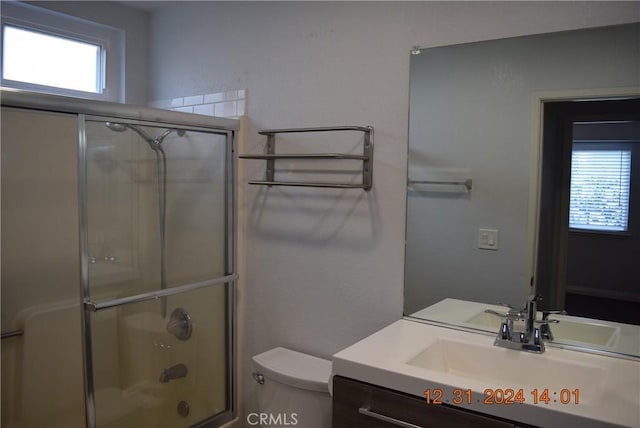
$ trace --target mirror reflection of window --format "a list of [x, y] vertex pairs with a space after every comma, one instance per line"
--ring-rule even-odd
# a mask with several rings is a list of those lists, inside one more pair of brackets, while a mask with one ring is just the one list
[[632, 153], [629, 147], [622, 147], [619, 143], [606, 141], [592, 142], [582, 142], [574, 139], [572, 149], [570, 199], [569, 212], [569, 224], [570, 230], [576, 230], [599, 232], [626, 232], [628, 228], [629, 204]]
[[640, 254], [640, 213], [638, 209], [638, 199], [640, 195], [640, 174], [635, 164], [640, 155], [640, 121], [590, 121], [573, 123], [570, 172], [569, 231], [567, 253], [567, 283], [565, 301], [566, 309], [573, 314], [636, 324], [640, 322], [636, 313], [639, 298], [637, 261]]

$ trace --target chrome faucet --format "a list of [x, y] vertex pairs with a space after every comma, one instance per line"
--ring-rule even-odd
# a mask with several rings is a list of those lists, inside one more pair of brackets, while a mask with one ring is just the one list
[[537, 302], [541, 301], [541, 296], [532, 295], [527, 298], [524, 308], [519, 310], [511, 307], [508, 312], [502, 313], [488, 309], [484, 311], [503, 318], [499, 331], [494, 342], [495, 346], [532, 352], [541, 353], [545, 351], [544, 340], [553, 340], [553, 336], [549, 327], [549, 323], [558, 323], [558, 320], [548, 320], [549, 311], [544, 313], [542, 320], [537, 320]]
[[167, 383], [172, 380], [180, 378], [186, 377], [188, 372], [186, 365], [180, 363], [170, 367], [163, 370], [160, 376], [159, 381], [162, 383]]

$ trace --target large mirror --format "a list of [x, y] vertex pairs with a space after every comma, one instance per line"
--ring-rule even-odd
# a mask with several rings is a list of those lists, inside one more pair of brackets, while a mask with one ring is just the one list
[[[554, 317], [561, 319], [555, 341], [596, 348], [640, 356], [640, 200], [640, 24], [629, 24], [422, 49], [414, 48], [411, 53], [409, 143], [404, 316], [496, 332], [501, 321], [484, 309], [500, 310], [504, 304], [522, 308], [527, 295], [542, 294], [541, 309], [567, 312]], [[578, 171], [581, 161], [587, 170]]]

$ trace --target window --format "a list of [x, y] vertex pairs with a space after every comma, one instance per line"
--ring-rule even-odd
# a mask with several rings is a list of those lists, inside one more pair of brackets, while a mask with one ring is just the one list
[[103, 89], [102, 76], [104, 68], [102, 58], [102, 46], [12, 26], [6, 25], [3, 29], [3, 35], [4, 41], [2, 78], [14, 81], [87, 92], [101, 93]]
[[593, 149], [578, 149], [575, 144], [572, 154], [569, 219], [569, 228], [576, 229], [598, 231], [624, 232], [628, 230], [629, 200], [631, 164], [631, 150]]
[[99, 24], [22, 3], [3, 2], [2, 11], [2, 68], [1, 73], [2, 85], [19, 89], [62, 95], [114, 101], [123, 101], [122, 92], [122, 31]]

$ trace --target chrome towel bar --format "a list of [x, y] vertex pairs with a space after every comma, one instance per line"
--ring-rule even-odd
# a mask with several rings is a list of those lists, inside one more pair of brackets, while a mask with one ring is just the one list
[[335, 153], [315, 153], [313, 154], [269, 154], [249, 155], [251, 154], [240, 155], [241, 158], [248, 159], [263, 159], [267, 160], [274, 159], [344, 159], [363, 160], [367, 160], [368, 157], [361, 155], [355, 155]]
[[282, 186], [303, 187], [313, 187], [332, 188], [353, 189], [358, 188], [366, 190], [366, 186], [363, 184], [322, 183], [295, 182], [281, 181], [263, 181], [251, 180], [247, 183], [254, 185]]
[[264, 135], [270, 135], [282, 133], [295, 133], [318, 132], [348, 131], [358, 131], [367, 132], [372, 131], [372, 127], [368, 126], [336, 126], [332, 127], [325, 127], [303, 128], [277, 129], [265, 130], [259, 131], [259, 134]]
[[[354, 189], [370, 190], [372, 186], [373, 146], [373, 126], [336, 126], [333, 127], [275, 129], [258, 131], [260, 135], [267, 135], [267, 141], [264, 154], [241, 154], [238, 158], [267, 160], [265, 180], [252, 180], [247, 183], [254, 185], [281, 186], [312, 187]], [[278, 159], [320, 159], [343, 160], [357, 160], [362, 161], [362, 183], [355, 184], [351, 183], [333, 183], [278, 181], [275, 178], [275, 161]], [[359, 155], [340, 153], [321, 153], [299, 154], [291, 153], [275, 154], [275, 135], [285, 133], [335, 132], [336, 131], [359, 131], [364, 133], [364, 141], [363, 154]]]
[[440, 185], [460, 185], [464, 186], [468, 191], [472, 191], [472, 183], [473, 185], [472, 179], [467, 179], [463, 181], [451, 181], [429, 180], [408, 180], [408, 185], [415, 184], [419, 184]]

